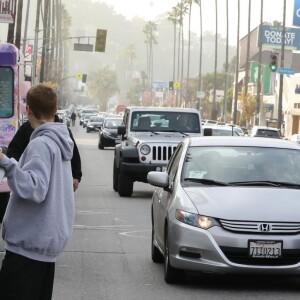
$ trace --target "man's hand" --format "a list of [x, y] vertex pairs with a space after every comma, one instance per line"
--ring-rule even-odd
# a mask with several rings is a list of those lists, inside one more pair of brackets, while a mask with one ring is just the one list
[[73, 178], [73, 185], [74, 193], [77, 189], [79, 184], [79, 180], [75, 178]]

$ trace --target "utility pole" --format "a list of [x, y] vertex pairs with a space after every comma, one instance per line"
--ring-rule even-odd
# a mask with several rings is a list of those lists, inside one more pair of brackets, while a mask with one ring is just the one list
[[[278, 107], [278, 118], [277, 127], [280, 131], [281, 130], [282, 124], [282, 104], [283, 84], [283, 74], [280, 74], [279, 92]], [[284, 60], [285, 40], [285, 30], [286, 10], [286, 0], [284, 0], [283, 17], [283, 22], [281, 38], [281, 67], [284, 67]]]

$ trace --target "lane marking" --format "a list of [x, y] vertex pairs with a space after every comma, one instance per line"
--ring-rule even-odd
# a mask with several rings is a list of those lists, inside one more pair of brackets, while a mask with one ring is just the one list
[[122, 232], [121, 232], [118, 234], [128, 237], [143, 238], [151, 238], [150, 236], [138, 235], [140, 233], [145, 232], [149, 233], [147, 232], [151, 232], [151, 230], [140, 230], [136, 231]]

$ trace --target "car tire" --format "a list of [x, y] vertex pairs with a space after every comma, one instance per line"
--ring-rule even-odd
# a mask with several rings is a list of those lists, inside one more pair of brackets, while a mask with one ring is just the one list
[[103, 142], [101, 137], [99, 137], [98, 148], [102, 150], [104, 149]]
[[154, 228], [152, 224], [152, 234], [151, 251], [151, 257], [153, 262], [156, 263], [160, 263], [164, 262], [164, 257], [157, 247], [155, 246], [154, 241]]
[[123, 170], [122, 169], [122, 161], [120, 161], [119, 175], [118, 180], [118, 192], [121, 197], [129, 197], [132, 195], [133, 191], [133, 181], [127, 173]]
[[88, 133], [91, 131], [87, 128], [86, 131]]
[[116, 163], [116, 159], [114, 159], [113, 172], [113, 187], [114, 191], [118, 192], [118, 180], [119, 174], [117, 173], [119, 173]]
[[183, 270], [177, 269], [173, 267], [170, 265], [169, 254], [169, 250], [168, 233], [168, 229], [166, 226], [165, 233], [165, 238], [164, 265], [164, 276], [165, 282], [169, 284], [178, 283], [182, 281], [183, 280], [184, 272]]

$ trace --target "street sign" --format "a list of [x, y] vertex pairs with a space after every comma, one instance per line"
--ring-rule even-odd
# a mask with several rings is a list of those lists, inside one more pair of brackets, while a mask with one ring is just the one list
[[205, 96], [205, 92], [203, 91], [197, 91], [197, 98], [204, 98]]
[[278, 73], [280, 74], [293, 75], [295, 73], [295, 69], [291, 68], [280, 67], [279, 69], [278, 67]]
[[74, 51], [83, 51], [92, 52], [93, 50], [93, 46], [94, 48], [93, 44], [86, 44], [74, 43]]
[[77, 73], [75, 76], [76, 79], [81, 80], [82, 80], [83, 76], [83, 74], [81, 73]]
[[176, 81], [174, 81], [173, 86], [175, 89], [179, 89], [180, 87], [180, 82]]

